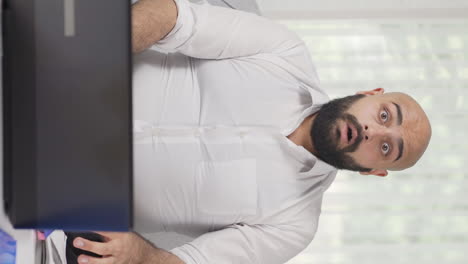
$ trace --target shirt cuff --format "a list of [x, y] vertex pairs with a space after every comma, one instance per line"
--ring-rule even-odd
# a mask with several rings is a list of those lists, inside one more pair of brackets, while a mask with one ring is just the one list
[[179, 48], [185, 44], [193, 33], [195, 24], [195, 18], [193, 13], [190, 7], [190, 3], [186, 0], [174, 0], [177, 8], [177, 18], [176, 23], [173, 29], [162, 39], [153, 45], [151, 49], [164, 53], [177, 52]]
[[197, 264], [199, 263], [186, 252], [182, 249], [183, 247], [183, 246], [179, 247], [178, 247], [171, 250], [169, 252], [175, 255], [179, 258], [186, 264]]

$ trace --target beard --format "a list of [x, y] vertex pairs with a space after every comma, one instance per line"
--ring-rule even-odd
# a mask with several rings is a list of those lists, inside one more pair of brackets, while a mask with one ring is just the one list
[[[370, 171], [371, 169], [363, 167], [356, 163], [354, 159], [347, 154], [353, 152], [359, 147], [362, 140], [362, 127], [357, 120], [355, 116], [347, 113], [346, 112], [353, 103], [366, 96], [361, 94], [356, 95], [348, 96], [347, 97], [335, 99], [323, 105], [318, 112], [310, 131], [310, 135], [316, 151], [316, 156], [320, 159], [338, 169], [343, 169], [355, 171]], [[340, 140], [341, 132], [338, 127], [338, 122], [339, 120], [352, 124], [357, 130], [357, 138], [353, 144], [342, 149], [338, 147]]]

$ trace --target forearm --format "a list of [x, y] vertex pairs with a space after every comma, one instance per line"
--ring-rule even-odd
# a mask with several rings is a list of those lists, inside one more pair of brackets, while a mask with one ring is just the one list
[[153, 248], [152, 253], [142, 264], [186, 264], [182, 260], [175, 255], [169, 252], [162, 249], [157, 248]]
[[139, 236], [142, 240], [142, 242], [138, 248], [139, 253], [138, 251], [137, 255], [143, 256], [143, 260], [140, 264], [186, 264], [182, 260], [175, 255], [169, 252], [155, 246], [149, 241], [140, 236]]
[[132, 6], [132, 51], [135, 53], [140, 52], [148, 48], [152, 45], [165, 37], [175, 26], [177, 19], [177, 6], [173, 0], [141, 0], [133, 5]]

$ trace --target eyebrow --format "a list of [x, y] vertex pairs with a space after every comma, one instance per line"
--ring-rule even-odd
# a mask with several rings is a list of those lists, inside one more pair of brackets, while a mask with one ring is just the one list
[[400, 138], [398, 141], [398, 155], [396, 159], [395, 158], [394, 162], [398, 161], [401, 157], [402, 156], [404, 147], [403, 140]]
[[402, 124], [403, 119], [401, 109], [399, 105], [399, 104], [392, 102], [395, 106], [397, 110], [397, 124], [400, 125]]
[[[391, 102], [395, 105], [397, 112], [397, 124], [400, 125], [402, 124], [403, 119], [400, 105], [394, 102]], [[400, 139], [398, 139], [398, 155], [394, 162], [398, 161], [402, 156], [404, 147], [403, 141], [400, 137]]]

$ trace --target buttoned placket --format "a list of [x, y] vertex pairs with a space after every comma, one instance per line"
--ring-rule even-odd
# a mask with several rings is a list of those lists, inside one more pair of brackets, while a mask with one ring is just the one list
[[[151, 137], [151, 141], [154, 147], [159, 138], [167, 136], [171, 137], [176, 136], [187, 137], [202, 138], [203, 134], [209, 133], [211, 137], [236, 137], [242, 140], [246, 139], [248, 135], [255, 131], [259, 132], [263, 134], [262, 130], [269, 130], [267, 134], [274, 133], [275, 128], [240, 126], [226, 126], [222, 125], [218, 126], [210, 125], [204, 126], [182, 127], [170, 127], [164, 128], [148, 122], [139, 120], [142, 124], [138, 124], [134, 131], [135, 131], [135, 140], [143, 140], [146, 138]], [[218, 130], [218, 133], [213, 134], [214, 130]], [[264, 138], [263, 136], [259, 138], [262, 142]]]

